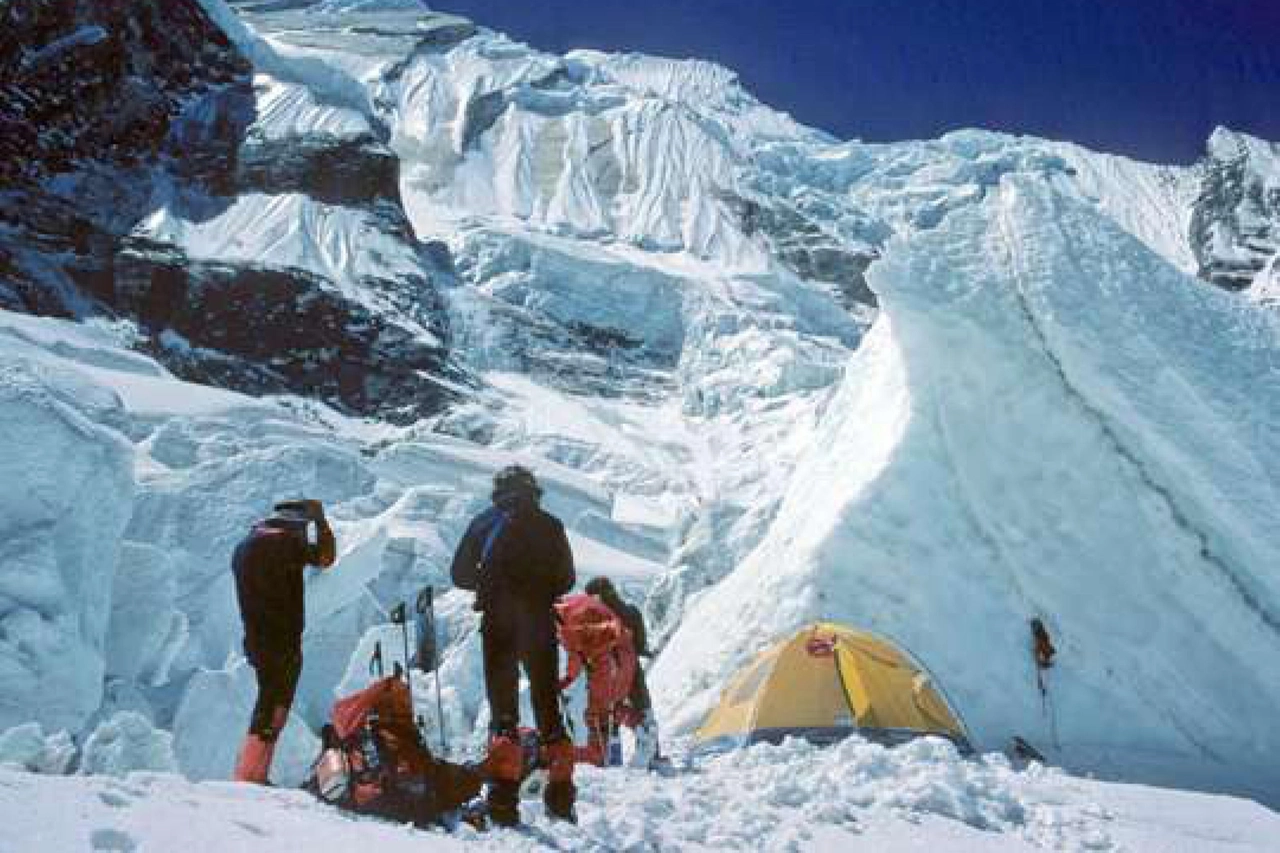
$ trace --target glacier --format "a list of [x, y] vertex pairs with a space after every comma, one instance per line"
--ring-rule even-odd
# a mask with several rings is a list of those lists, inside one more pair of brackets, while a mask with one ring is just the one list
[[[462, 755], [486, 726], [476, 626], [467, 595], [448, 589], [445, 567], [465, 521], [484, 504], [492, 471], [515, 460], [534, 467], [569, 531], [582, 577], [611, 573], [644, 607], [662, 651], [650, 674], [661, 722], [680, 743], [739, 664], [803, 620], [839, 619], [893, 636], [929, 666], [986, 752], [1020, 735], [1072, 773], [1280, 800], [1274, 709], [1280, 701], [1280, 551], [1279, 318], [1280, 146], [1220, 128], [1191, 168], [1142, 163], [1060, 142], [974, 130], [889, 145], [836, 140], [756, 101], [731, 71], [711, 63], [582, 50], [556, 57], [416, 2], [178, 2], [167, 7], [187, 39], [216, 28], [225, 42], [201, 61], [202, 85], [159, 87], [175, 111], [165, 135], [126, 167], [95, 147], [89, 112], [66, 124], [83, 171], [50, 172], [39, 156], [0, 190], [0, 385], [5, 493], [0, 499], [0, 759], [42, 769], [177, 770], [197, 781], [225, 777], [250, 696], [227, 564], [233, 543], [276, 498], [304, 493], [329, 505], [341, 548], [338, 570], [308, 579], [307, 660], [280, 779], [297, 781], [334, 694], [364, 685], [373, 642], [399, 648], [385, 613], [428, 582], [440, 589], [444, 722]], [[1061, 652], [1042, 699], [1028, 649], [1028, 618], [1047, 622]], [[73, 240], [50, 225], [69, 209], [92, 237]], [[68, 40], [65, 62], [118, 41]], [[434, 681], [415, 682], [434, 729]]]

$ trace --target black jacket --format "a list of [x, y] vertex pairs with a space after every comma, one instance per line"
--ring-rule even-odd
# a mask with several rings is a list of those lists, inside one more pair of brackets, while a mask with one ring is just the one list
[[305, 626], [304, 587], [304, 567], [325, 564], [317, 546], [310, 545], [300, 532], [258, 525], [236, 548], [232, 560], [237, 596], [244, 628], [244, 646], [246, 655], [255, 665], [265, 656], [296, 654], [301, 650], [301, 639]]
[[576, 579], [572, 555], [563, 524], [530, 500], [518, 503], [492, 507], [472, 520], [457, 549], [451, 568], [452, 582], [460, 588], [477, 592], [475, 608], [487, 614], [508, 612], [512, 609], [550, 614], [551, 606], [557, 598], [572, 589]]
[[632, 633], [634, 649], [637, 655], [648, 657], [652, 655], [647, 644], [647, 634], [642, 614], [639, 609], [620, 600], [616, 608], [611, 605], [623, 623]]

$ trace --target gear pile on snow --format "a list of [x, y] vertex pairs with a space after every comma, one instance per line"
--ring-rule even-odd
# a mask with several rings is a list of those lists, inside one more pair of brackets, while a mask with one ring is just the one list
[[440, 760], [427, 748], [414, 721], [408, 685], [398, 678], [389, 676], [334, 704], [331, 723], [323, 729], [323, 750], [305, 787], [322, 799], [347, 810], [424, 826], [441, 820], [477, 795], [485, 778], [481, 768]]

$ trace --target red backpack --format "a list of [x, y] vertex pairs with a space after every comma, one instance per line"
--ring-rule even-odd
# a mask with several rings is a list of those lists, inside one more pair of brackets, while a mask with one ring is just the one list
[[334, 704], [329, 725], [324, 726], [322, 752], [315, 764], [307, 787], [324, 801], [352, 811], [427, 825], [479, 794], [483, 779], [480, 769], [436, 759], [423, 742], [413, 718], [409, 688], [399, 677], [386, 677]]
[[586, 718], [589, 734], [588, 747], [580, 753], [580, 759], [603, 765], [610, 733], [620, 724], [634, 725], [636, 715], [626, 703], [634, 679], [637, 661], [631, 632], [617, 615], [598, 598], [588, 594], [573, 594], [561, 598], [555, 606], [559, 623], [557, 630], [560, 641], [568, 656], [567, 673], [561, 684], [562, 691], [572, 684], [585, 668], [588, 680], [588, 703]]

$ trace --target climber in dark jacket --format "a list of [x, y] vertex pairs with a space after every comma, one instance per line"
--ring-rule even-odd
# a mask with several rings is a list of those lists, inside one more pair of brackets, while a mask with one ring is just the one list
[[[234, 775], [235, 780], [266, 784], [277, 738], [287, 721], [302, 666], [302, 635], [305, 627], [304, 574], [305, 566], [330, 567], [336, 558], [336, 543], [319, 501], [306, 500], [278, 504], [272, 515], [255, 525], [233, 553], [232, 566], [244, 630], [244, 652], [256, 672], [258, 692], [248, 731], [241, 748]], [[316, 543], [308, 542], [307, 528], [310, 523], [316, 524]]]
[[518, 783], [521, 764], [518, 709], [519, 666], [523, 666], [529, 681], [531, 702], [542, 743], [548, 757], [550, 782], [543, 795], [547, 810], [554, 817], [573, 820], [575, 792], [572, 781], [573, 746], [565, 731], [559, 703], [559, 660], [553, 608], [556, 599], [574, 587], [575, 575], [572, 554], [562, 522], [539, 507], [541, 489], [532, 473], [519, 465], [502, 469], [493, 480], [492, 506], [472, 521], [457, 549], [450, 572], [455, 586], [476, 592], [475, 609], [480, 611], [485, 681], [491, 716], [491, 735], [487, 765], [491, 779], [488, 790], [489, 814], [500, 824], [518, 823]]

